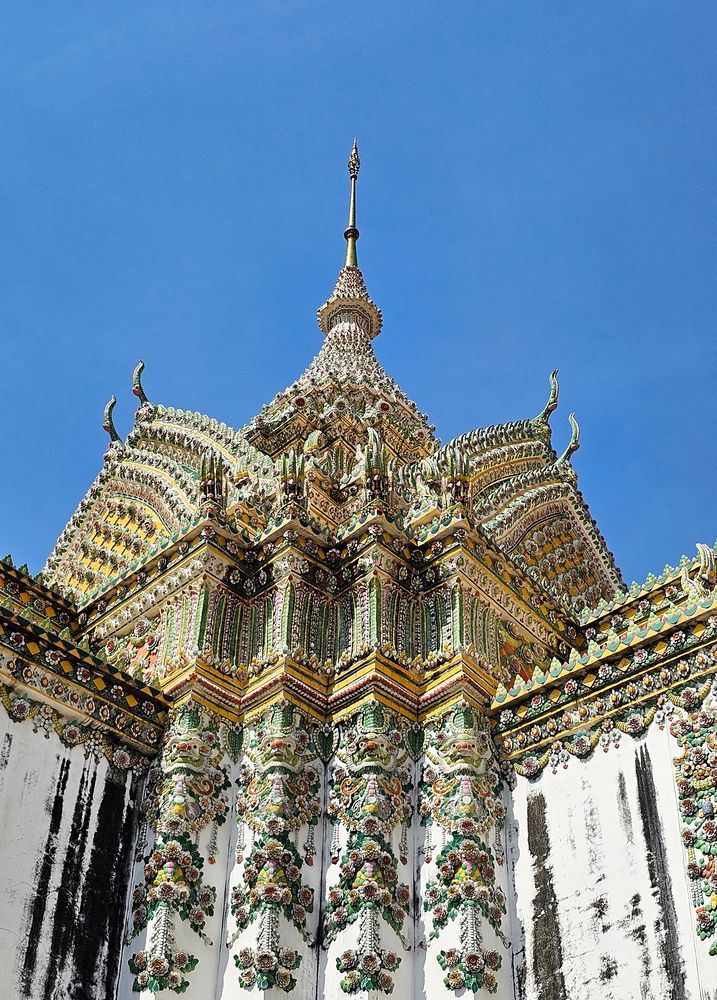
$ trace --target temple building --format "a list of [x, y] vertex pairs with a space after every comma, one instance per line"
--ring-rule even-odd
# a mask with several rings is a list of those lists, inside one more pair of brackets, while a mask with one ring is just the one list
[[125, 441], [113, 424], [114, 396], [103, 414], [110, 442], [100, 471], [36, 578], [7, 558], [0, 563], [0, 803], [2, 898], [0, 1000], [124, 1000], [183, 994], [191, 1000], [382, 998], [416, 1000], [493, 995], [502, 1000], [709, 1000], [717, 999], [717, 703], [717, 563], [707, 544], [641, 586], [627, 587], [579, 489], [571, 458], [580, 441], [574, 414], [569, 447], [558, 455], [550, 436], [559, 390], [556, 371], [548, 377], [543, 412], [464, 434], [442, 446], [429, 420], [384, 370], [373, 349], [383, 318], [368, 293], [357, 259], [356, 187], [360, 164], [355, 143], [349, 160], [350, 202], [345, 259], [332, 293], [317, 312], [324, 343], [303, 374], [238, 431], [207, 416], [157, 404], [140, 361], [131, 384], [139, 405]]

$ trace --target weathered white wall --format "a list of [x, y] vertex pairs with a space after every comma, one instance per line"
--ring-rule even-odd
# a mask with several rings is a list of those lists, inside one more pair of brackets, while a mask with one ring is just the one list
[[136, 789], [131, 786], [131, 779], [111, 771], [106, 759], [85, 758], [82, 746], [66, 749], [52, 731], [47, 740], [28, 723], [15, 724], [0, 711], [0, 883], [2, 890], [0, 909], [0, 1000], [98, 1000], [114, 996], [122, 948], [126, 895], [133, 850]]
[[508, 862], [514, 871], [513, 956], [517, 1000], [713, 1000], [717, 995], [717, 959], [708, 957], [708, 945], [698, 939], [688, 883], [672, 759], [680, 753], [668, 730], [653, 726], [646, 737], [637, 741], [625, 736], [605, 754], [599, 748], [588, 761], [571, 760], [568, 768], [553, 774], [548, 767], [534, 783], [520, 777], [514, 792], [510, 821]]

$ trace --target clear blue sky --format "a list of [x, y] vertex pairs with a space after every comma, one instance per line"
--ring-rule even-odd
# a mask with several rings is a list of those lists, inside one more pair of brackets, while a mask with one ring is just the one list
[[385, 324], [375, 347], [383, 364], [435, 423], [443, 440], [476, 426], [533, 415], [543, 407], [550, 369], [561, 369], [561, 405], [553, 419], [558, 446], [568, 438], [567, 413], [576, 409], [584, 437], [575, 461], [584, 494], [627, 579], [641, 578], [717, 535], [714, 392], [717, 321], [717, 57], [717, 4], [694, 2], [402, 2], [322, 3], [155, 2], [93, 3], [5, 4], [0, 42], [0, 322], [2, 353], [0, 549], [37, 571], [101, 464], [107, 438], [101, 428], [103, 404], [116, 391], [118, 427], [124, 434], [132, 420], [131, 371], [138, 357], [146, 359], [146, 391], [158, 402], [201, 411], [239, 427], [300, 372], [321, 344], [314, 311], [331, 290], [343, 252], [347, 156], [354, 133], [360, 139], [359, 260]]

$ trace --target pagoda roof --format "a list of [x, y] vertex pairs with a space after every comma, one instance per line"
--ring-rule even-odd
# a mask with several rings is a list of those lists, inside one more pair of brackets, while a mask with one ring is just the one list
[[[282, 479], [290, 470], [313, 469], [332, 494], [346, 496], [375, 460], [391, 484], [401, 513], [415, 520], [446, 504], [453, 483], [465, 481], [470, 495], [470, 517], [508, 557], [565, 608], [575, 613], [613, 598], [623, 580], [579, 490], [570, 458], [579, 445], [579, 427], [571, 414], [572, 435], [566, 451], [559, 456], [552, 446], [550, 416], [558, 404], [557, 372], [551, 373], [549, 399], [539, 416], [471, 430], [441, 447], [432, 424], [381, 366], [371, 343], [383, 324], [381, 312], [370, 297], [357, 260], [356, 179], [360, 165], [355, 145], [349, 164], [351, 192], [346, 258], [330, 298], [317, 311], [325, 342], [304, 372], [239, 431], [199, 413], [151, 404], [143, 389], [141, 361], [134, 374], [133, 390], [141, 402], [131, 432], [123, 443], [112, 422], [113, 396], [106, 409], [104, 425], [111, 438], [104, 466], [59, 539], [43, 571], [43, 581], [82, 603], [157, 550], [157, 546], [179, 537], [198, 517], [210, 477], [227, 511], [240, 511], [244, 521], [261, 530], [281, 503]], [[334, 531], [344, 518], [340, 506], [332, 521]]]

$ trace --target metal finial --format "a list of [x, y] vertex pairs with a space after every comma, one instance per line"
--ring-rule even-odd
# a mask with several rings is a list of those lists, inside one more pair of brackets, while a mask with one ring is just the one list
[[360, 167], [360, 162], [357, 143], [355, 138], [348, 162], [348, 169], [351, 183], [348, 225], [344, 233], [347, 245], [344, 267], [357, 267], [357, 260], [356, 243], [359, 237], [359, 231], [356, 226], [356, 183]]
[[352, 149], [348, 162], [349, 177], [354, 180], [357, 178], [361, 166], [358, 151], [357, 141], [355, 137]]

